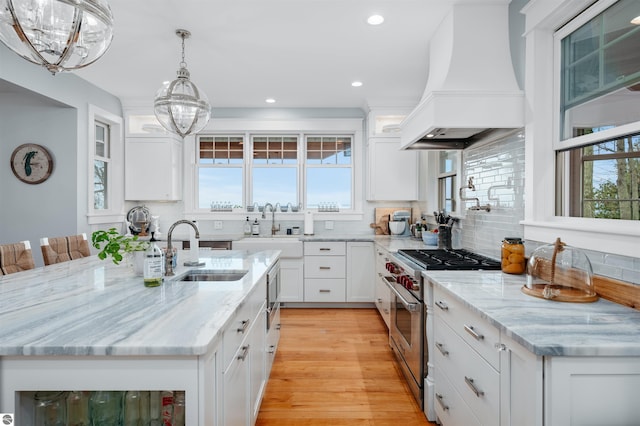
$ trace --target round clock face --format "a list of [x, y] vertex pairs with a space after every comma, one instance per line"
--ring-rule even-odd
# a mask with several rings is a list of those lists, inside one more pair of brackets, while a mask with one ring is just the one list
[[53, 166], [53, 161], [51, 156], [47, 149], [40, 145], [29, 143], [18, 146], [13, 152], [11, 159], [11, 167], [15, 176], [22, 181], [29, 184], [38, 184], [45, 181], [51, 174]]

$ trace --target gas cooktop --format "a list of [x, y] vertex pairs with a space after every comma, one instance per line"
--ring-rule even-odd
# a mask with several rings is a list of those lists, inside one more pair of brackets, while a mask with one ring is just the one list
[[469, 251], [464, 249], [434, 249], [430, 250], [424, 249], [404, 249], [398, 251], [398, 255], [402, 256], [426, 270], [497, 270], [501, 269], [501, 262]]

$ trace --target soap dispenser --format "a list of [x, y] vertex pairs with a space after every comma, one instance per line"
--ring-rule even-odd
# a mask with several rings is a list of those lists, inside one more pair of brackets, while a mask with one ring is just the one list
[[246, 217], [246, 221], [244, 224], [244, 235], [246, 236], [251, 235], [252, 231], [252, 227], [248, 216]]
[[259, 224], [257, 218], [256, 218], [252, 226], [252, 235], [257, 236], [260, 234], [260, 229]]

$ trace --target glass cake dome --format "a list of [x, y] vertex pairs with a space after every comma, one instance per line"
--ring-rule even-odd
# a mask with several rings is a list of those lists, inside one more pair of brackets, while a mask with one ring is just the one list
[[521, 289], [526, 294], [545, 299], [564, 302], [593, 302], [599, 299], [594, 287], [592, 267], [589, 260], [583, 252], [575, 248], [568, 246], [558, 238], [555, 243], [539, 247], [532, 254], [527, 265], [527, 282]]

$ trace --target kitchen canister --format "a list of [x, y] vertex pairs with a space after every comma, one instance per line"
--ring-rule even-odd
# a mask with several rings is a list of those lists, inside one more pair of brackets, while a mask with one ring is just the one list
[[525, 271], [525, 257], [524, 244], [521, 238], [517, 237], [505, 237], [502, 242], [501, 249], [501, 270], [506, 273], [513, 274], [523, 274]]

